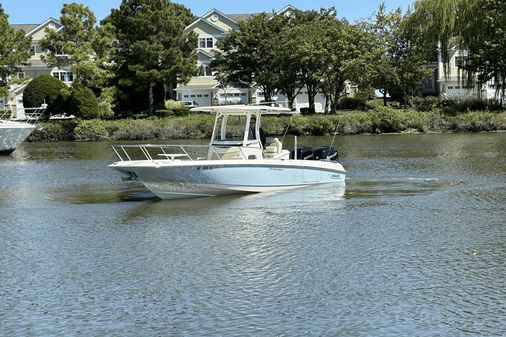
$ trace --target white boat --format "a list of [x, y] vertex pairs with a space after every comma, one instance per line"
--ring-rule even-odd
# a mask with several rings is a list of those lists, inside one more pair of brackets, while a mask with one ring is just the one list
[[345, 170], [337, 160], [337, 153], [332, 147], [323, 147], [314, 151], [295, 148], [292, 153], [282, 148], [282, 144], [276, 137], [270, 145], [262, 144], [264, 138], [260, 127], [262, 116], [268, 114], [293, 114], [289, 109], [265, 106], [219, 106], [195, 108], [191, 111], [207, 112], [216, 114], [210, 145], [113, 145], [113, 149], [120, 160], [108, 166], [138, 180], [161, 199], [173, 199], [214, 196], [238, 193], [251, 193], [275, 191], [325, 184], [343, 184], [345, 179]]
[[16, 120], [0, 118], [0, 155], [6, 155], [12, 153], [23, 141], [29, 137], [32, 132], [40, 127], [37, 123], [40, 116], [44, 111], [47, 106], [43, 105], [42, 107], [36, 108], [28, 108], [24, 109], [24, 120]]

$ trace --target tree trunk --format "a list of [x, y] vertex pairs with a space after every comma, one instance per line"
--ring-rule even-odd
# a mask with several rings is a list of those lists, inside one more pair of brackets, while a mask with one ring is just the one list
[[383, 91], [383, 102], [385, 108], [387, 105], [387, 91], [385, 91], [387, 90]]
[[337, 108], [339, 100], [341, 96], [342, 90], [338, 89], [336, 89], [334, 93], [333, 98], [331, 102], [332, 106], [331, 107], [331, 113], [333, 114], [337, 113]]
[[292, 110], [294, 110], [294, 104], [295, 96], [291, 95], [287, 95], [288, 103], [288, 108]]
[[316, 95], [315, 91], [316, 91], [314, 86], [313, 85], [309, 85], [307, 86], [308, 92], [308, 101], [309, 113], [315, 113], [315, 95]]
[[332, 104], [331, 101], [331, 97], [332, 95], [328, 93], [324, 93], [325, 99], [325, 114], [328, 114], [330, 112], [330, 108]]
[[148, 116], [153, 116], [154, 114], [154, 89], [153, 89], [155, 84], [152, 81], [149, 86], [149, 93], [148, 112]]
[[406, 90], [404, 90], [403, 93], [403, 101], [404, 111], [407, 111], [409, 102], [409, 99], [408, 94]]

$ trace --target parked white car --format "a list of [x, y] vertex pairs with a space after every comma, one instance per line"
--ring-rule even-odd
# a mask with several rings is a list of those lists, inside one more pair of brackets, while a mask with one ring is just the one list
[[185, 107], [190, 108], [188, 109], [193, 108], [199, 106], [199, 104], [197, 102], [193, 101], [182, 101]]

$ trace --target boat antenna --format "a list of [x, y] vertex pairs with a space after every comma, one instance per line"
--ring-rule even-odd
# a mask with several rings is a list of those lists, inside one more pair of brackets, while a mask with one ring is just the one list
[[330, 147], [331, 149], [334, 145], [337, 133], [338, 133], [338, 128], [339, 124], [336, 124], [336, 126], [335, 130], [333, 134], [333, 137]]
[[293, 116], [294, 115], [290, 115], [290, 119], [288, 124], [283, 135], [281, 142], [283, 143], [286, 135], [287, 135], [289, 128], [290, 128]]

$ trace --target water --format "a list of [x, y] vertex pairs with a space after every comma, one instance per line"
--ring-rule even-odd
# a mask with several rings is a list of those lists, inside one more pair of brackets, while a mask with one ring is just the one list
[[[336, 139], [343, 165], [349, 171], [346, 187], [316, 188], [280, 193], [214, 198], [189, 201], [161, 201], [135, 183], [122, 181], [118, 173], [105, 167], [115, 159], [108, 143], [26, 143], [10, 157], [0, 158], [0, 336], [107, 336], [227, 335], [430, 336], [498, 336], [506, 334], [506, 133], [478, 134], [349, 136]], [[298, 143], [309, 145], [328, 143], [329, 138], [301, 138]]]

